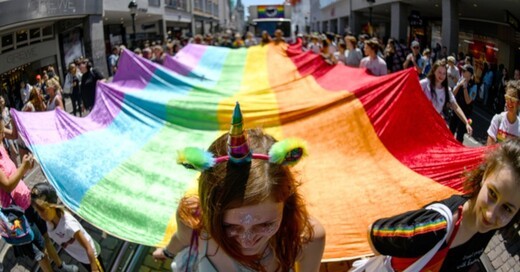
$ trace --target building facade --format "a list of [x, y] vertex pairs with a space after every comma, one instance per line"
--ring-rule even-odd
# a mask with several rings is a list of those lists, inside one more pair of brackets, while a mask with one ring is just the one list
[[[341, 34], [351, 33], [356, 34], [367, 33], [384, 39], [392, 37], [407, 45], [413, 40], [420, 41], [422, 49], [446, 46], [449, 55], [461, 52], [472, 55], [478, 67], [484, 62], [492, 64], [503, 64], [510, 70], [520, 66], [520, 9], [520, 2], [516, 1], [420, 0], [310, 0], [310, 9], [309, 20], [311, 31], [322, 32], [333, 32]], [[295, 9], [306, 6], [305, 0], [295, 1]]]
[[94, 65], [103, 64], [101, 68], [106, 70], [102, 13], [102, 0], [53, 0], [43, 1], [17, 0], [15, 1], [0, 1], [0, 86], [2, 93], [8, 103], [13, 104], [18, 98], [18, 91], [21, 80], [33, 84], [37, 75], [51, 65], [61, 79], [66, 72], [66, 66], [76, 58], [83, 56], [90, 56]]
[[229, 0], [135, 0], [137, 7], [135, 16], [131, 15], [129, 7], [130, 0], [47, 0], [43, 1], [25, 0], [0, 0], [0, 89], [9, 103], [18, 97], [7, 97], [6, 93], [17, 94], [22, 79], [32, 85], [36, 80], [36, 76], [52, 66], [60, 78], [64, 79], [66, 68], [74, 59], [83, 56], [89, 57], [98, 69], [107, 74], [107, 58], [113, 46], [123, 44], [130, 48], [141, 45], [143, 41], [165, 41], [231, 29], [236, 30], [235, 21], [231, 20], [232, 13]]

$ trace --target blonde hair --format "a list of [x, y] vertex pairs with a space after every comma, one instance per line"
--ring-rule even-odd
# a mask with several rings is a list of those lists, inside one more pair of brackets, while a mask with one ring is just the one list
[[61, 86], [59, 82], [56, 79], [52, 78], [50, 79], [48, 79], [45, 83], [47, 88], [50, 87], [51, 87], [58, 91], [59, 90], [61, 90]]
[[506, 94], [513, 97], [518, 99], [520, 94], [519, 95], [520, 87], [520, 80], [509, 80], [506, 86]]

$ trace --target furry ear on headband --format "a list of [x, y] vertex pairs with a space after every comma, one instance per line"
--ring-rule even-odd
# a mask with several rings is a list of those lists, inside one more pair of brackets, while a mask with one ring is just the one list
[[[275, 143], [270, 149], [268, 155], [252, 153], [252, 159], [258, 159], [267, 160], [271, 163], [276, 164], [292, 166], [296, 164], [304, 157], [308, 155], [306, 144], [303, 140], [296, 138], [289, 138]], [[216, 164], [228, 161], [233, 162], [228, 155], [215, 158], [212, 153], [203, 150], [199, 148], [192, 147], [188, 147], [178, 151], [177, 163], [180, 164], [189, 169], [193, 169], [202, 172], [212, 167]]]

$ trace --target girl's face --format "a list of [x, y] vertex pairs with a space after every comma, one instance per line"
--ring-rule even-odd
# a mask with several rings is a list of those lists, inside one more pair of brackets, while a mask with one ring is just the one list
[[476, 224], [478, 232], [482, 233], [501, 228], [507, 225], [519, 211], [520, 207], [520, 186], [519, 177], [513, 171], [512, 167], [508, 164], [504, 164], [491, 173], [486, 173], [482, 182], [482, 187], [478, 193], [474, 208]]
[[3, 97], [0, 97], [0, 107], [4, 107], [5, 105], [5, 101]]
[[275, 235], [279, 228], [283, 217], [283, 203], [268, 199], [258, 204], [227, 210], [224, 215], [224, 222], [223, 222], [227, 237], [235, 239], [241, 248], [242, 254], [247, 256], [256, 255], [262, 255], [270, 239]]
[[46, 90], [49, 94], [51, 96], [55, 95], [55, 88], [54, 86], [50, 87], [52, 86], [47, 86]]
[[513, 92], [509, 91], [507, 91], [505, 95], [506, 107], [507, 111], [514, 112], [512, 113], [517, 113], [520, 106], [520, 102], [518, 98], [514, 94], [514, 90]]
[[34, 209], [36, 210], [38, 214], [43, 220], [51, 222], [50, 221], [57, 217], [56, 209], [47, 205], [43, 205], [33, 204]]
[[435, 74], [436, 83], [443, 83], [446, 78], [446, 68], [444, 66], [440, 66], [435, 70], [434, 74]]

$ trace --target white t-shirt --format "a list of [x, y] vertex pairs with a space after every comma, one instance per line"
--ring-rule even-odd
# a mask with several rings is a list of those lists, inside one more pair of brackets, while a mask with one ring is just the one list
[[26, 111], [35, 112], [36, 110], [34, 106], [31, 101], [28, 101], [22, 109], [22, 111]]
[[[430, 89], [430, 80], [427, 78], [420, 80], [420, 84], [423, 91], [426, 96], [432, 103], [434, 107], [440, 115], [442, 111], [444, 106], [446, 97], [445, 96], [445, 92], [444, 88], [438, 89], [435, 90], [435, 99], [432, 98], [432, 95]], [[451, 90], [448, 90], [449, 98], [449, 102], [453, 103], [456, 101], [454, 96]]]
[[313, 43], [311, 42], [308, 46], [308, 50], [314, 52], [314, 53], [319, 54], [321, 50], [321, 47], [319, 43]]
[[507, 118], [507, 112], [503, 112], [499, 114], [496, 114], [492, 119], [489, 127], [487, 131], [488, 135], [496, 141], [498, 142], [502, 142], [506, 140], [520, 137], [520, 127], [519, 116], [514, 123], [511, 124]]
[[387, 74], [387, 68], [386, 63], [382, 58], [378, 56], [374, 59], [371, 58], [367, 56], [367, 57], [363, 58], [360, 63], [360, 68], [367, 68], [372, 74], [376, 76], [385, 75]]
[[56, 228], [53, 228], [53, 224], [47, 222], [48, 233], [50, 238], [58, 244], [62, 246], [69, 255], [81, 263], [90, 264], [90, 261], [87, 254], [85, 248], [81, 246], [80, 242], [74, 238], [74, 234], [79, 231], [81, 231], [92, 248], [94, 250], [95, 256], [98, 256], [94, 243], [90, 235], [86, 232], [77, 219], [72, 216], [69, 212], [65, 211]]
[[447, 72], [448, 86], [452, 89], [454, 89], [460, 78], [460, 74], [458, 69], [456, 66], [450, 67], [448, 64], [447, 68]]

